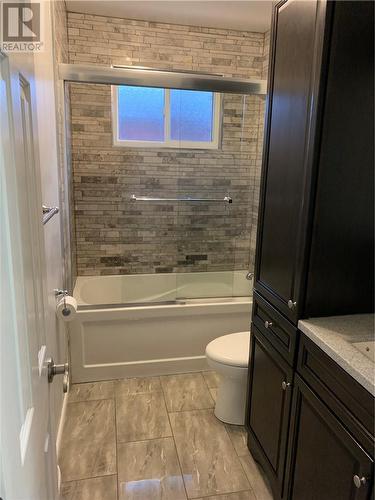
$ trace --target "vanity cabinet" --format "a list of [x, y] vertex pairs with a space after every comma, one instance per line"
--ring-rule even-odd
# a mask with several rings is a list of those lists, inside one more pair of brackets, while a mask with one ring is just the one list
[[253, 456], [261, 465], [271, 485], [275, 500], [370, 500], [373, 490], [374, 473], [373, 469], [374, 449], [374, 398], [315, 344], [302, 333], [298, 332], [298, 360], [294, 369], [284, 360], [253, 323], [249, 379], [249, 394], [246, 423], [248, 434], [248, 447]]
[[255, 446], [251, 448], [252, 452], [267, 470], [267, 474], [275, 489], [280, 492], [283, 484], [286, 453], [287, 437], [291, 404], [291, 391], [293, 380], [293, 370], [264, 337], [257, 328], [253, 327], [251, 344], [252, 359], [249, 374], [250, 397], [248, 401], [249, 408], [247, 425]]
[[373, 155], [373, 110], [374, 64], [373, 60], [374, 2], [340, 2], [282, 0], [274, 5], [272, 26], [268, 93], [255, 270], [255, 290], [293, 324], [306, 317], [364, 313], [373, 312], [373, 198]]
[[297, 374], [294, 383], [292, 418], [290, 432], [288, 470], [284, 498], [291, 500], [366, 500], [370, 498], [372, 488], [373, 460], [334, 413], [334, 408], [328, 408]]

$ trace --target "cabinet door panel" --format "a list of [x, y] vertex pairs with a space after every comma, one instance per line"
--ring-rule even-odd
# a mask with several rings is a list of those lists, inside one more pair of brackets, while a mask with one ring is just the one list
[[292, 384], [292, 370], [275, 350], [270, 346], [257, 329], [253, 325], [252, 330], [252, 345], [250, 375], [250, 389], [248, 419], [248, 425], [251, 439], [255, 441], [263, 457], [262, 463], [268, 471], [269, 478], [273, 484], [274, 489], [281, 491], [284, 472], [286, 443], [291, 399], [291, 384], [283, 390], [282, 386], [283, 382]]
[[274, 28], [273, 66], [271, 70], [270, 91], [270, 99], [267, 130], [267, 140], [265, 148], [262, 206], [258, 239], [258, 248], [256, 279], [256, 288], [290, 318], [296, 321], [296, 314], [288, 309], [288, 300], [297, 300], [294, 289], [297, 255], [300, 242], [300, 227], [304, 197], [305, 161], [306, 136], [308, 131], [309, 119], [311, 74], [313, 65], [314, 49], [314, 41], [317, 1], [302, 2], [289, 0], [277, 6]]
[[[289, 500], [364, 500], [369, 498], [371, 493], [372, 467], [373, 463], [371, 459], [336, 417], [307, 386], [297, 375], [293, 403], [293, 423], [291, 429], [289, 448]], [[354, 475], [366, 478], [366, 483], [359, 488], [355, 486], [353, 479]]]

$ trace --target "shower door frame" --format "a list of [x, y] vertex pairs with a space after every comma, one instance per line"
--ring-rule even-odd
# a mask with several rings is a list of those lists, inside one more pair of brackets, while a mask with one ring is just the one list
[[65, 82], [76, 83], [89, 83], [98, 84], [121, 85], [176, 89], [208, 91], [222, 93], [229, 93], [249, 95], [254, 94], [265, 95], [267, 92], [267, 80], [230, 78], [218, 75], [195, 72], [163, 70], [156, 70], [155, 68], [137, 67], [106, 67], [93, 65], [69, 64], [61, 63], [58, 66], [59, 78]]
[[[68, 140], [67, 118], [69, 114], [67, 107], [66, 90], [69, 83], [103, 84], [112, 85], [125, 85], [147, 87], [177, 89], [208, 91], [216, 93], [224, 93], [244, 95], [267, 95], [267, 79], [239, 79], [216, 74], [179, 70], [159, 70], [154, 68], [133, 66], [115, 66], [109, 67], [94, 65], [59, 63], [58, 68], [59, 84], [57, 89], [60, 99], [63, 104], [62, 110], [64, 127], [62, 140], [63, 176], [63, 181], [66, 188], [61, 194], [65, 199], [60, 201], [64, 208], [62, 215], [68, 228], [71, 226], [69, 210], [70, 187], [68, 180], [68, 174], [70, 158]], [[66, 263], [66, 268], [70, 276], [64, 276], [65, 287], [72, 295], [76, 277], [72, 276], [73, 262], [73, 251], [70, 239], [70, 228], [68, 234], [62, 234], [63, 244], [70, 258]], [[266, 99], [266, 111], [269, 104]], [[141, 305], [151, 305], [147, 302]], [[223, 201], [227, 201], [225, 197]]]

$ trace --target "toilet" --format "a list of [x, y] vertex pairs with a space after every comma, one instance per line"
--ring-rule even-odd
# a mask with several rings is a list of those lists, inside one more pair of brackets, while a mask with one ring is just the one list
[[223, 422], [238, 425], [244, 425], [245, 419], [246, 395], [250, 340], [250, 331], [246, 331], [226, 335], [216, 338], [207, 345], [205, 354], [210, 367], [220, 375], [220, 380], [214, 413], [217, 418]]

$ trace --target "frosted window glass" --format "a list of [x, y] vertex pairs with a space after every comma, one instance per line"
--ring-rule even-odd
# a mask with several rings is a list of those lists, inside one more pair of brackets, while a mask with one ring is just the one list
[[170, 95], [171, 129], [171, 140], [191, 141], [212, 142], [213, 103], [213, 92], [182, 90], [171, 90]]
[[119, 86], [118, 91], [118, 127], [120, 140], [137, 141], [164, 141], [164, 105], [165, 93], [164, 89], [156, 88], [125, 86]]

